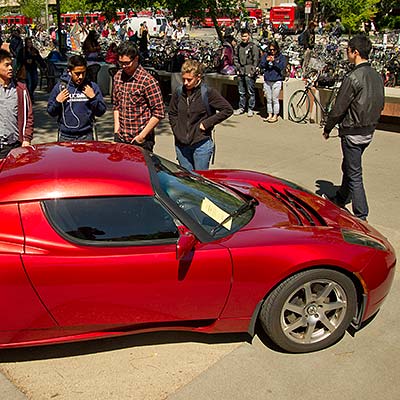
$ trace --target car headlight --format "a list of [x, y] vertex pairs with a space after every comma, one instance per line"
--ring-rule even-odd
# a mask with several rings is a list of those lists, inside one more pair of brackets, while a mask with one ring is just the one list
[[387, 251], [387, 250], [386, 246], [374, 238], [362, 233], [350, 230], [342, 230], [342, 234], [343, 238], [347, 243], [360, 245], [370, 247], [379, 250]]

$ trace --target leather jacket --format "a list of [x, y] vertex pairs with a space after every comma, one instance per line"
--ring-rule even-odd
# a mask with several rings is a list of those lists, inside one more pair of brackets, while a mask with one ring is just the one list
[[329, 133], [335, 125], [339, 123], [339, 135], [365, 135], [373, 133], [377, 124], [384, 106], [384, 86], [381, 76], [371, 67], [369, 63], [365, 62], [357, 65], [344, 79], [338, 93], [335, 104], [329, 115], [324, 131]]

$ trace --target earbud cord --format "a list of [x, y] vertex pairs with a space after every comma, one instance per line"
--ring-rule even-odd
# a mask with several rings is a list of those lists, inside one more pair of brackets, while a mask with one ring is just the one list
[[[71, 101], [73, 96], [75, 96], [76, 93], [78, 89], [77, 87], [74, 92], [70, 98], [70, 102], [69, 100], [71, 112], [77, 121], [78, 122], [76, 126], [69, 126], [66, 121], [65, 115], [65, 111], [64, 102], [62, 104], [62, 115], [64, 124], [67, 128], [72, 129], [76, 129], [80, 127], [80, 120], [78, 116], [75, 113], [73, 109], [73, 102]], [[67, 89], [71, 81], [71, 78], [69, 78], [69, 80], [67, 84]]]

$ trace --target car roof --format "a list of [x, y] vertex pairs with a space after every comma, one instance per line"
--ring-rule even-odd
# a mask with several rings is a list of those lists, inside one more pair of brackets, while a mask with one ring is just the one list
[[103, 196], [153, 195], [154, 191], [150, 181], [150, 174], [143, 151], [140, 147], [120, 143], [98, 142], [68, 142], [39, 145], [35, 145], [14, 149], [0, 165], [0, 203], [8, 202], [38, 200], [53, 198]]

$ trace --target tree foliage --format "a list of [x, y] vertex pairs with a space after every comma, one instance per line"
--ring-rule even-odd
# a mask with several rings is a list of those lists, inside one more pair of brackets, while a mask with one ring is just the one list
[[80, 11], [85, 12], [90, 10], [92, 5], [88, 5], [85, 0], [63, 0], [61, 1], [60, 2], [60, 9], [62, 13], [71, 12], [76, 12]]
[[21, 0], [20, 5], [21, 13], [26, 16], [31, 18], [36, 19], [40, 18], [42, 14], [45, 10], [45, 0]]
[[400, 29], [400, 15], [393, 15], [393, 10], [397, 8], [398, 10], [400, 7], [399, 0], [381, 0], [379, 4], [379, 10], [376, 16], [376, 20], [378, 28]]
[[379, 0], [322, 0], [320, 3], [324, 16], [328, 19], [331, 17], [339, 17], [345, 28], [351, 32], [359, 31], [362, 23], [371, 19], [374, 17], [378, 10], [377, 4], [381, 1]]

